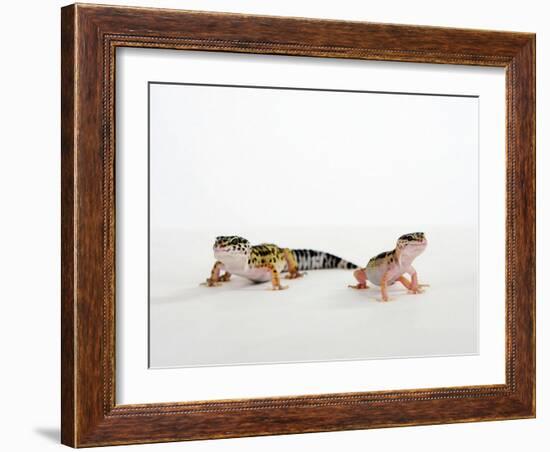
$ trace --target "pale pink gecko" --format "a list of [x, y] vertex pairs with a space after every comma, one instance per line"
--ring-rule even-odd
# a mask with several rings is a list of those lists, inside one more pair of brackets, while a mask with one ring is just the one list
[[[368, 289], [367, 280], [381, 287], [382, 297], [382, 301], [389, 301], [387, 286], [391, 285], [398, 281], [406, 287], [410, 293], [417, 294], [423, 292], [422, 287], [428, 286], [418, 283], [417, 273], [412, 264], [413, 260], [423, 252], [427, 246], [427, 241], [424, 233], [420, 232], [404, 234], [399, 238], [395, 249], [391, 251], [381, 253], [369, 260], [367, 266], [354, 271], [354, 276], [359, 284], [348, 286], [355, 289]], [[404, 275], [407, 272], [411, 277], [410, 282]]]

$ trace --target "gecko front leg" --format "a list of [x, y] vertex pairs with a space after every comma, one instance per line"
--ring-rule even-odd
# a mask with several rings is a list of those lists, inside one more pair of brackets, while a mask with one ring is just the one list
[[411, 286], [409, 290], [411, 294], [418, 294], [424, 292], [421, 288], [418, 283], [418, 278], [416, 270], [415, 270], [411, 267], [410, 271], [409, 269], [409, 274], [411, 274]]
[[412, 266], [406, 271], [412, 276], [410, 281], [402, 275], [398, 279], [407, 289], [411, 294], [418, 294], [424, 292], [423, 287], [429, 287], [429, 284], [418, 284], [418, 278], [416, 270]]
[[285, 278], [288, 279], [294, 279], [299, 278], [304, 276], [304, 273], [300, 273], [298, 270], [298, 266], [295, 257], [290, 249], [286, 248], [283, 251], [285, 259], [287, 263], [288, 273]]
[[385, 303], [389, 301], [389, 297], [387, 291], [387, 286], [388, 276], [389, 272], [387, 270], [383, 275], [381, 279], [381, 283], [380, 285], [381, 289], [382, 299]]
[[231, 274], [226, 271], [222, 276], [220, 271], [224, 270], [224, 266], [221, 261], [217, 261], [214, 265], [212, 269], [210, 278], [207, 279], [205, 284], [209, 287], [212, 287], [221, 285], [221, 282], [225, 282], [230, 280]]
[[364, 268], [359, 268], [355, 270], [353, 274], [355, 278], [358, 282], [358, 284], [354, 285], [349, 285], [348, 287], [355, 289], [368, 289], [367, 280], [367, 276], [366, 269]]

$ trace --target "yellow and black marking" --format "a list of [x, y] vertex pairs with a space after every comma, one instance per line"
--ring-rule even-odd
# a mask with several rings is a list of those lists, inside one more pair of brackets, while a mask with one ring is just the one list
[[257, 268], [264, 267], [270, 265], [276, 266], [280, 264], [284, 265], [286, 263], [285, 250], [273, 244], [263, 244], [252, 246], [248, 260], [248, 264], [250, 267]]
[[346, 269], [353, 269], [358, 267], [356, 265], [329, 253], [319, 251], [304, 249], [297, 249], [293, 250], [286, 248], [281, 248], [274, 244], [262, 244], [260, 245], [252, 246], [248, 264], [252, 267], [260, 267], [271, 264], [287, 263], [283, 271], [293, 271], [295, 266], [298, 271], [325, 269], [333, 269], [337, 268]]
[[383, 263], [387, 263], [390, 264], [397, 260], [395, 248], [394, 250], [383, 252], [370, 259], [367, 265], [367, 269], [372, 268], [379, 266]]

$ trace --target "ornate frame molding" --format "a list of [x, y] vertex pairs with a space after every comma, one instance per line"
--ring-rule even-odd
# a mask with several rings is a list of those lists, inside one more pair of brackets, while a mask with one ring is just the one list
[[[73, 447], [352, 429], [534, 417], [535, 413], [535, 38], [533, 34], [271, 17], [77, 4], [62, 8], [62, 442]], [[308, 396], [141, 405], [115, 405], [115, 397], [115, 109], [114, 101], [116, 54], [117, 47], [141, 47], [289, 55], [506, 67], [507, 142], [506, 250], [506, 384], [498, 385], [320, 395]]]

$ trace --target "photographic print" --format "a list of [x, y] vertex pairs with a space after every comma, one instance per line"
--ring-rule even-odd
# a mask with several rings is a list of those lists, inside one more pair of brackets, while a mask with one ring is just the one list
[[149, 363], [152, 368], [209, 366], [466, 355], [478, 354], [478, 96], [465, 95], [319, 89], [296, 87], [154, 82], [148, 84], [149, 116]]
[[81, 447], [527, 418], [535, 416], [535, 34], [527, 33], [77, 4], [62, 8], [62, 122], [61, 437], [64, 444]]

